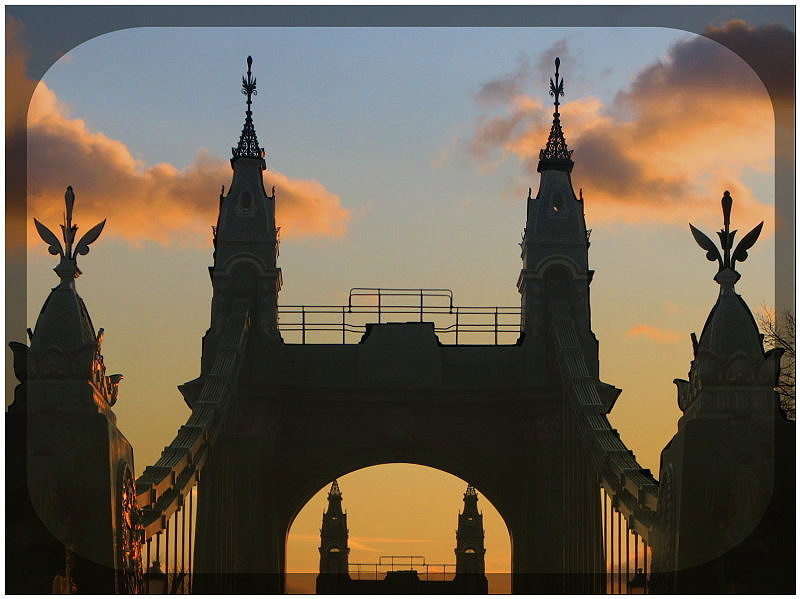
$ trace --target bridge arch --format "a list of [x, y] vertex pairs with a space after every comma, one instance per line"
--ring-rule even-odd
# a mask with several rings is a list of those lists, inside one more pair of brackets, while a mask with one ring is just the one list
[[[381, 555], [423, 555], [435, 581], [445, 563], [447, 576], [454, 574], [456, 538], [454, 532], [459, 514], [464, 508], [463, 496], [468, 484], [476, 488], [485, 531], [486, 569], [490, 592], [510, 592], [512, 547], [511, 530], [502, 514], [478, 485], [443, 469], [410, 462], [399, 462], [372, 464], [373, 460], [368, 460], [371, 465], [335, 475], [342, 494], [342, 505], [348, 516], [348, 527], [351, 540], [349, 561], [353, 566], [353, 578], [360, 569], [369, 576], [367, 564], [378, 562]], [[331, 485], [330, 479], [310, 495], [289, 523], [286, 533], [286, 574], [285, 589], [288, 593], [313, 591], [319, 566], [320, 526], [323, 511], [328, 507], [327, 498]], [[387, 536], [407, 540], [402, 543], [391, 544]]]

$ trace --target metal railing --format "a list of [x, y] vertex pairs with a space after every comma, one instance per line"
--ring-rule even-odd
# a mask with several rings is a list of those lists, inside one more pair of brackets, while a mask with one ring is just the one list
[[434, 332], [442, 343], [463, 344], [467, 335], [471, 344], [513, 344], [517, 342], [521, 328], [521, 310], [519, 306], [455, 306], [451, 289], [352, 288], [346, 305], [282, 305], [278, 307], [279, 329], [286, 342], [305, 344], [312, 339], [318, 343], [356, 343], [361, 340], [369, 324], [382, 324], [392, 322], [434, 322]]
[[444, 581], [452, 580], [455, 575], [455, 564], [435, 563], [427, 563], [424, 556], [415, 556], [390, 555], [379, 557], [379, 562], [348, 562], [348, 574], [357, 580], [381, 580], [387, 573], [412, 570], [418, 573], [420, 580], [429, 581], [439, 580]]

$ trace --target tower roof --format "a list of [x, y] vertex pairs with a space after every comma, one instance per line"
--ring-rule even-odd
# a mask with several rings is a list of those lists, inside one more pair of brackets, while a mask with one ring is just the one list
[[711, 311], [695, 348], [696, 356], [693, 371], [703, 384], [725, 384], [733, 376], [739, 383], [747, 381], [756, 382], [764, 359], [763, 347], [754, 318], [743, 299], [735, 291], [735, 284], [741, 276], [735, 269], [736, 262], [744, 261], [748, 256], [748, 250], [754, 245], [762, 229], [763, 222], [746, 234], [732, 252], [736, 230], [730, 231], [730, 216], [733, 200], [726, 190], [721, 201], [725, 226], [717, 233], [720, 240], [721, 253], [710, 238], [690, 224], [690, 229], [697, 243], [705, 251], [707, 260], [718, 262], [718, 271], [714, 279], [720, 286], [720, 292], [716, 303]]
[[[42, 307], [31, 342], [31, 350], [38, 376], [82, 376], [89, 373], [99, 341], [84, 303], [76, 292], [74, 280], [82, 273], [77, 264], [77, 256], [87, 254], [90, 246], [99, 236], [105, 224], [105, 220], [91, 228], [75, 243], [78, 227], [71, 222], [75, 197], [71, 187], [67, 187], [65, 195], [65, 207], [64, 222], [61, 226], [61, 240], [49, 229], [34, 218], [37, 233], [48, 246], [48, 252], [61, 257], [59, 263], [54, 269], [61, 282], [53, 289]], [[66, 357], [74, 354], [78, 356], [72, 360]], [[44, 360], [45, 354], [51, 358]]]
[[242, 78], [242, 88], [241, 93], [246, 96], [246, 104], [245, 121], [237, 147], [232, 148], [232, 159], [245, 158], [264, 159], [264, 149], [258, 146], [259, 144], [252, 118], [252, 96], [257, 95], [257, 89], [256, 78], [251, 74], [252, 56], [247, 56], [247, 76]]
[[329, 491], [329, 497], [333, 496], [341, 498], [342, 496], [338, 483], [338, 480], [334, 480]]
[[558, 170], [571, 171], [573, 164], [572, 157], [572, 151], [568, 148], [561, 125], [559, 109], [560, 102], [559, 98], [564, 96], [564, 79], [559, 76], [560, 59], [555, 57], [555, 77], [550, 79], [550, 88], [549, 93], [554, 99], [553, 123], [545, 147], [540, 151], [538, 171], [549, 170]]

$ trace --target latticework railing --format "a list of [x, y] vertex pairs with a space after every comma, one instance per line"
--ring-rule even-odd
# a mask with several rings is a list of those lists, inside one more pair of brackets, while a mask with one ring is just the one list
[[[604, 576], [601, 592], [617, 593], [646, 592], [651, 564], [650, 549], [648, 545], [655, 522], [658, 499], [658, 483], [649, 470], [641, 467], [634, 455], [625, 445], [606, 417], [607, 408], [600, 396], [595, 378], [590, 375], [574, 322], [569, 313], [569, 306], [564, 302], [554, 302], [551, 306], [551, 320], [550, 331], [559, 370], [568, 398], [566, 420], [576, 434], [571, 447], [565, 447], [567, 486], [565, 491], [569, 494], [569, 480], [580, 479], [586, 472], [575, 473], [568, 470], [584, 470], [588, 460], [599, 484], [603, 511], [593, 512], [592, 519], [601, 518], [599, 529], [602, 541], [602, 572]], [[578, 568], [586, 567], [587, 561], [565, 555], [565, 559], [575, 561]], [[597, 532], [594, 524], [587, 526], [590, 533]]]
[[140, 510], [144, 541], [142, 555], [145, 562], [145, 578], [151, 592], [174, 593], [189, 593], [192, 588], [192, 566], [194, 557], [195, 515], [194, 507], [200, 473], [219, 430], [219, 426], [237, 379], [249, 327], [250, 311], [249, 299], [234, 300], [224, 327], [216, 357], [211, 369], [205, 376], [202, 389], [190, 416], [155, 464], [148, 466], [136, 481], [137, 503]]

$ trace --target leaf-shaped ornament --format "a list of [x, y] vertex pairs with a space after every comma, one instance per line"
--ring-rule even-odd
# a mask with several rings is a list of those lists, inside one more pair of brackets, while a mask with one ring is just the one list
[[48, 249], [49, 253], [53, 255], [63, 255], [63, 249], [61, 243], [55, 235], [46, 227], [36, 219], [34, 217], [34, 222], [38, 233], [42, 240], [49, 246]]
[[700, 247], [706, 251], [706, 258], [710, 261], [717, 260], [720, 264], [720, 268], [722, 268], [722, 259], [717, 248], [710, 238], [690, 224], [690, 229], [694, 238]]
[[737, 246], [732, 256], [732, 266], [737, 261], [742, 262], [746, 260], [748, 256], [747, 250], [751, 248], [754, 245], [758, 238], [764, 224], [763, 221], [746, 235], [742, 239]]
[[101, 233], [106, 222], [106, 218], [104, 220], [87, 231], [76, 245], [75, 254], [86, 255], [89, 251], [89, 245], [97, 239]]

